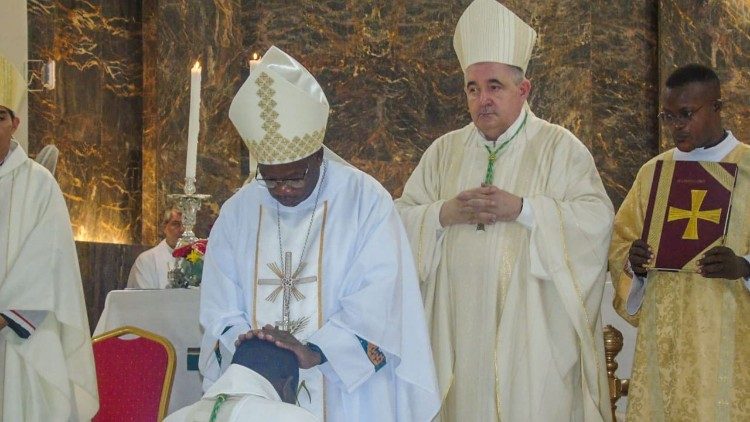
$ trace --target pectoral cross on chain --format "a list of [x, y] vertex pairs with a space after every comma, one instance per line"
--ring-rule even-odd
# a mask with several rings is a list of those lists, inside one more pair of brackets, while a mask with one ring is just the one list
[[287, 331], [293, 334], [302, 330], [309, 321], [310, 317], [304, 317], [294, 320], [290, 320], [290, 308], [292, 296], [298, 301], [302, 301], [305, 297], [297, 287], [298, 284], [309, 283], [313, 283], [318, 280], [315, 276], [300, 278], [298, 276], [305, 267], [305, 263], [301, 261], [296, 271], [292, 272], [292, 252], [285, 252], [283, 265], [284, 267], [283, 272], [276, 263], [267, 264], [268, 266], [279, 279], [258, 279], [258, 285], [278, 285], [266, 298], [266, 300], [274, 303], [280, 293], [283, 293], [282, 310], [282, 320], [276, 322], [279, 329]]

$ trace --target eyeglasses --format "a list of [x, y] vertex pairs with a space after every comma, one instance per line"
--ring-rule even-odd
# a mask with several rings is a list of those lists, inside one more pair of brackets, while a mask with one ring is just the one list
[[309, 164], [305, 171], [301, 177], [284, 179], [266, 179], [262, 178], [260, 172], [256, 167], [256, 174], [255, 179], [260, 185], [269, 189], [274, 189], [283, 185], [295, 189], [299, 189], [305, 187], [305, 180], [309, 170]]
[[[658, 118], [665, 124], [683, 126], [691, 122], [694, 115], [698, 113], [703, 107], [709, 103], [707, 103], [700, 106], [694, 110], [682, 110], [676, 115], [669, 112], [662, 111], [658, 114]], [[721, 104], [721, 100], [715, 100], [710, 103], [712, 104]]]

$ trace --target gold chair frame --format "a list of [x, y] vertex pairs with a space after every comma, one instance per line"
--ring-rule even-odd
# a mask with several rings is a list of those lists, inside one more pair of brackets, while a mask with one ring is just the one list
[[118, 338], [124, 335], [136, 335], [156, 342], [164, 346], [167, 353], [167, 366], [159, 404], [159, 408], [157, 417], [159, 421], [163, 420], [166, 416], [168, 408], [172, 387], [174, 380], [176, 361], [176, 356], [174, 348], [169, 340], [152, 332], [133, 326], [122, 326], [94, 337], [91, 343], [95, 343], [112, 338]]

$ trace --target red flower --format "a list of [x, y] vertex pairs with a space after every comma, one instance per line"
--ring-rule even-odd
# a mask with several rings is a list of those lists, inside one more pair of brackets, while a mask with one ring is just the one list
[[173, 257], [178, 258], [184, 258], [189, 254], [192, 249], [192, 244], [188, 244], [175, 249], [174, 250], [172, 254]]
[[205, 254], [207, 243], [207, 239], [200, 239], [195, 242], [191, 244], [185, 245], [175, 249], [172, 254], [173, 257], [180, 258], [185, 258], [189, 255], [192, 250], [194, 250], [203, 255]]
[[192, 245], [192, 249], [196, 250], [198, 252], [203, 255], [206, 253], [207, 241], [207, 239], [200, 239]]

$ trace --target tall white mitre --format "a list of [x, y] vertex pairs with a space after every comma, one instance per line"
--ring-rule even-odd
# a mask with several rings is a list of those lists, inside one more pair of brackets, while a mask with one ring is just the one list
[[528, 65], [537, 35], [534, 30], [510, 10], [495, 0], [474, 0], [467, 8], [459, 19], [454, 35], [453, 45], [463, 71], [472, 64], [483, 62], [496, 62], [515, 66], [520, 68], [525, 72]]
[[293, 58], [273, 45], [253, 69], [233, 100], [229, 110], [229, 116], [251, 153], [260, 164], [282, 164], [296, 161], [309, 156], [322, 148], [329, 112], [329, 104], [323, 90], [308, 70]]
[[18, 112], [18, 107], [25, 92], [25, 85], [23, 77], [17, 69], [4, 55], [0, 54], [0, 106], [6, 107], [15, 112]]

